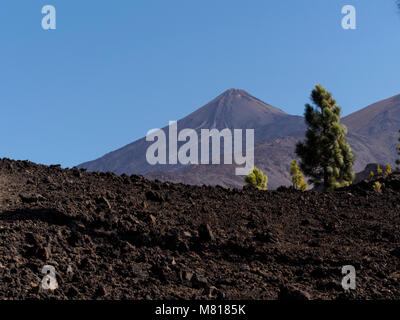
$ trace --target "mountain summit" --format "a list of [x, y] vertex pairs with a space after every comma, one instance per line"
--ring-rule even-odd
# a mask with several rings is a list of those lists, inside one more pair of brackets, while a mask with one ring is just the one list
[[[260, 139], [268, 137], [275, 136], [274, 130], [265, 130], [267, 126], [270, 126], [293, 118], [293, 116], [288, 115], [280, 109], [272, 106], [256, 98], [245, 91], [240, 89], [229, 89], [204, 106], [177, 122], [180, 128], [191, 128], [196, 130], [204, 128], [216, 128], [221, 130], [225, 128], [234, 129], [255, 129], [257, 138]], [[256, 133], [264, 133], [260, 135]]]
[[199, 109], [190, 115], [199, 119], [203, 117], [200, 116], [207, 114], [207, 118], [216, 122], [221, 128], [242, 126], [247, 125], [251, 126], [255, 124], [264, 123], [265, 125], [265, 120], [270, 121], [273, 116], [283, 116], [287, 114], [281, 110], [270, 105], [256, 98], [245, 91], [240, 89], [229, 89], [203, 107]]

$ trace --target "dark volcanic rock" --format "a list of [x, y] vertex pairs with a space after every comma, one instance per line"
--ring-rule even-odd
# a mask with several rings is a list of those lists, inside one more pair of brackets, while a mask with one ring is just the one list
[[215, 239], [215, 238], [210, 226], [207, 224], [202, 224], [199, 228], [198, 232], [201, 241], [214, 241]]
[[279, 300], [309, 300], [311, 299], [310, 294], [306, 292], [296, 288], [292, 286], [283, 286], [280, 291], [278, 297]]
[[[330, 193], [303, 192], [284, 187], [278, 191], [241, 190], [224, 188], [200, 187], [149, 181], [140, 176], [122, 177], [112, 174], [67, 170], [54, 166], [41, 166], [29, 162], [0, 159], [0, 299], [265, 299], [400, 299], [400, 228], [400, 175], [395, 173], [386, 177], [377, 177], [377, 181], [385, 185], [380, 194], [373, 191], [373, 182], [366, 181]], [[341, 287], [341, 267], [353, 264], [357, 273], [357, 289], [345, 292]], [[54, 266], [58, 288], [52, 292], [41, 289], [44, 265]]]

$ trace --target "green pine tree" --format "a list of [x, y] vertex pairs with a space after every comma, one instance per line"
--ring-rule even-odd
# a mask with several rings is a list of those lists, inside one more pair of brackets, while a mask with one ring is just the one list
[[371, 180], [374, 176], [374, 172], [372, 170], [370, 173], [370, 178]]
[[257, 189], [262, 190], [267, 190], [267, 182], [268, 180], [267, 175], [264, 175], [263, 172], [259, 169], [255, 167], [254, 167], [252, 171], [249, 175], [245, 177], [245, 181], [247, 184], [257, 188]]
[[306, 191], [307, 187], [307, 185], [305, 181], [304, 183], [303, 176], [303, 175], [298, 166], [296, 160], [293, 160], [291, 163], [290, 171], [291, 177], [292, 182], [295, 189], [303, 191], [303, 192]]
[[373, 190], [378, 193], [381, 193], [382, 191], [382, 184], [380, 182], [376, 181], [373, 186]]
[[346, 186], [352, 183], [354, 176], [352, 169], [354, 161], [354, 155], [349, 144], [346, 140], [347, 128], [340, 124], [341, 109], [331, 95], [320, 85], [316, 85], [315, 89], [312, 91], [311, 98], [316, 107], [306, 104], [305, 111], [305, 120], [308, 127], [306, 134], [306, 140], [297, 144], [296, 149], [296, 154], [301, 158], [300, 167], [305, 175], [309, 177], [309, 181], [317, 187], [322, 186], [324, 190], [331, 190], [342, 186]]

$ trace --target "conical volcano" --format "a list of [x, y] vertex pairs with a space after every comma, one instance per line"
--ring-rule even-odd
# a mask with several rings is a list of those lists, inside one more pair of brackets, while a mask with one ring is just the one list
[[[270, 139], [295, 134], [301, 134], [304, 130], [304, 122], [302, 117], [289, 115], [281, 110], [266, 103], [256, 98], [245, 91], [240, 89], [229, 89], [214, 99], [204, 106], [178, 121], [178, 130], [187, 129], [193, 129], [200, 133], [200, 129], [211, 129], [215, 128], [221, 130], [226, 128], [231, 129], [255, 129], [255, 144]], [[149, 164], [146, 159], [146, 150], [153, 142], [146, 142], [145, 137], [122, 148], [110, 153], [96, 160], [82, 164], [78, 167], [86, 168], [91, 171], [109, 171], [120, 174], [124, 173], [129, 174], [146, 174], [150, 171], [167, 171], [178, 172], [186, 169], [188, 167], [179, 164], [175, 165], [157, 165], [153, 166]], [[167, 136], [169, 131], [167, 126], [163, 129]]]

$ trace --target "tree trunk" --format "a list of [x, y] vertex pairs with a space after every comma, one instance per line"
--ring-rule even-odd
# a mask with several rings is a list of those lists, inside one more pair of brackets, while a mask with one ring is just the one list
[[327, 168], [324, 168], [324, 191], [328, 191], [327, 190], [329, 187], [329, 178], [327, 170]]

